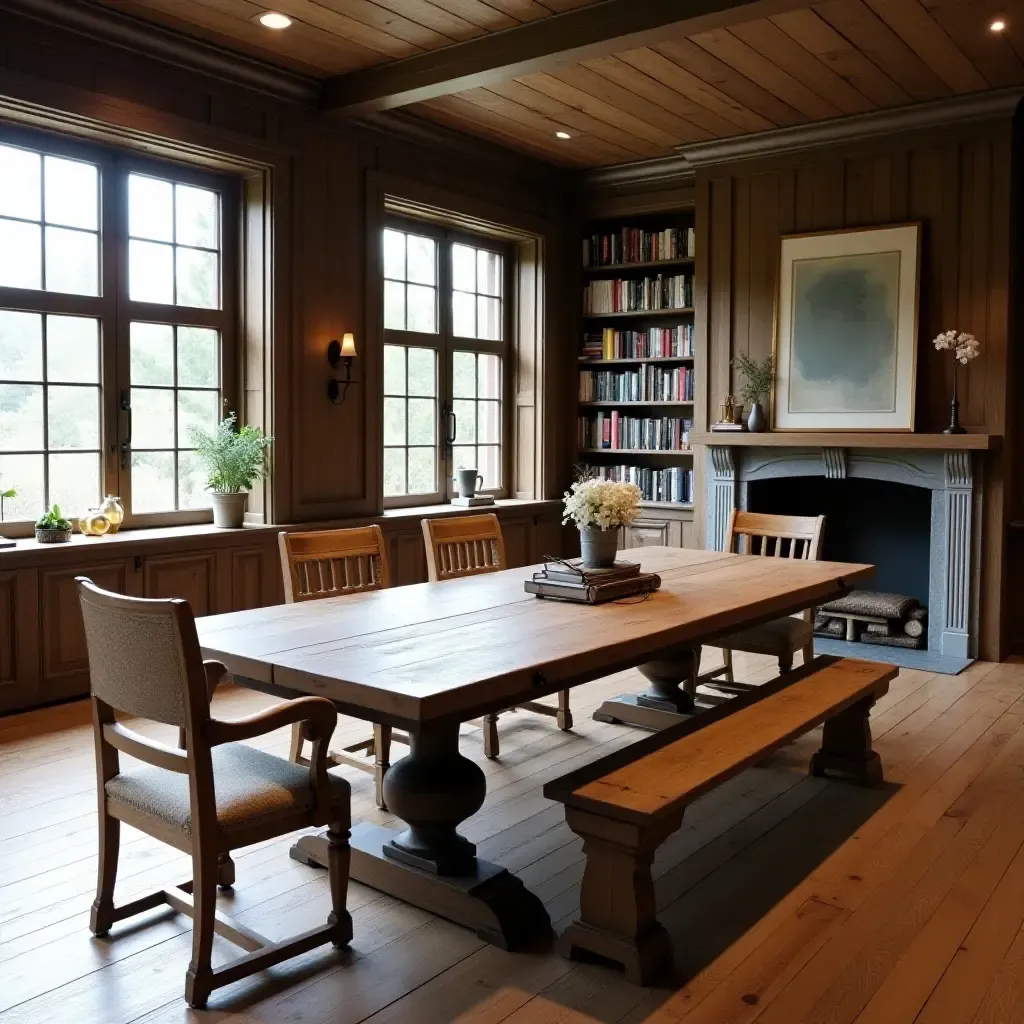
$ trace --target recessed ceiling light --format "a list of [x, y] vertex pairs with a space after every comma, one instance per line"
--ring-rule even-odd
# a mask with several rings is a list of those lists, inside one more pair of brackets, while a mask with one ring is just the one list
[[555, 134], [556, 137], [563, 140], [567, 140], [571, 138], [571, 136], [568, 132], [562, 131], [556, 131]]
[[1002, 19], [995, 19], [990, 23], [989, 30], [994, 33], [1002, 33], [1006, 28], [1006, 22]]
[[292, 23], [292, 19], [281, 13], [273, 11], [267, 11], [257, 17], [257, 19], [260, 24], [269, 29], [280, 30], [288, 28]]

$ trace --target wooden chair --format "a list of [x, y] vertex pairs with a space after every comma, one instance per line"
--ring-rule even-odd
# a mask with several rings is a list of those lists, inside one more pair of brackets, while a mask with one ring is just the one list
[[[388, 564], [382, 531], [378, 525], [368, 527], [310, 532], [280, 533], [279, 540], [286, 601], [292, 603], [353, 594], [387, 588], [389, 584]], [[383, 795], [383, 779], [388, 769], [391, 741], [408, 743], [408, 736], [393, 732], [390, 725], [374, 725], [372, 736], [327, 755], [328, 766], [346, 765], [374, 775], [376, 804], [382, 809], [387, 810]], [[303, 738], [301, 728], [297, 725], [292, 728], [290, 759], [298, 764], [309, 764], [303, 755]], [[374, 759], [371, 763], [358, 755], [361, 751]]]
[[[769, 557], [808, 560], [819, 560], [825, 521], [825, 517], [799, 517], [753, 513], [733, 509], [725, 541], [725, 551]], [[808, 609], [798, 617], [785, 617], [728, 635], [717, 642], [723, 648], [724, 666], [700, 676], [702, 683], [723, 674], [728, 686], [736, 686], [733, 674], [732, 654], [735, 650], [777, 657], [780, 673], [792, 670], [794, 653], [801, 649], [804, 665], [814, 658], [813, 633], [814, 609]]]
[[[185, 600], [148, 600], [107, 593], [80, 576], [78, 583], [89, 661], [96, 759], [99, 821], [99, 863], [97, 893], [89, 923], [93, 935], [105, 935], [114, 923], [165, 903], [193, 918], [192, 959], [186, 975], [185, 998], [192, 1007], [203, 1007], [212, 991], [330, 941], [340, 948], [352, 939], [352, 925], [346, 906], [349, 863], [350, 790], [346, 780], [328, 775], [325, 752], [337, 718], [332, 703], [321, 697], [303, 697], [240, 720], [223, 721], [210, 717], [210, 697], [225, 668], [218, 662], [202, 662], [194, 619]], [[328, 827], [329, 875], [332, 909], [325, 924], [287, 941], [273, 942], [215, 911], [217, 886], [230, 887], [235, 879], [231, 850], [325, 823]], [[193, 880], [115, 907], [113, 900], [122, 821], [192, 856]], [[309, 770], [241, 742], [300, 721], [314, 745]], [[179, 748], [160, 743], [117, 723], [115, 711], [179, 728]], [[210, 965], [214, 932], [246, 950], [246, 955], [215, 969]], [[119, 751], [145, 763], [121, 769]]]
[[[422, 520], [429, 580], [435, 582], [504, 570], [507, 565], [501, 528], [497, 516], [492, 513], [457, 517], [443, 517]], [[554, 707], [538, 702], [527, 702], [517, 707], [536, 713], [556, 718], [558, 726], [563, 731], [571, 730], [573, 724], [569, 702], [569, 690], [563, 690], [558, 693], [558, 706]], [[499, 757], [499, 742], [497, 728], [498, 712], [483, 716], [484, 754], [491, 759]]]

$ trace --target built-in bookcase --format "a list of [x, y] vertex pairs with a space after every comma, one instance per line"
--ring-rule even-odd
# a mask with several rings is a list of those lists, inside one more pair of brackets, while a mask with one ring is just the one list
[[683, 210], [586, 222], [581, 247], [583, 289], [578, 364], [577, 450], [579, 463], [606, 478], [635, 482], [643, 490], [645, 508], [691, 509], [694, 501], [693, 459], [689, 441], [694, 415], [694, 285], [695, 247], [693, 210]]

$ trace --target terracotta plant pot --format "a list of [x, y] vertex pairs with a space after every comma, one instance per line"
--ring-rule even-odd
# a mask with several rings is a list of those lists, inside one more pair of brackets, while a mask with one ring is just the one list
[[219, 528], [242, 528], [244, 521], [244, 516], [248, 492], [234, 492], [230, 493], [211, 491], [214, 525]]
[[583, 569], [609, 568], [613, 566], [616, 560], [618, 545], [618, 528], [603, 530], [597, 527], [579, 527], [581, 545], [582, 565]]

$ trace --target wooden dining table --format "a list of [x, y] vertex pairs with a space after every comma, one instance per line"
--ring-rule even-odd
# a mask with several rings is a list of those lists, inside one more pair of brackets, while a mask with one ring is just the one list
[[[647, 597], [594, 606], [537, 598], [523, 590], [538, 565], [445, 582], [420, 584], [319, 601], [268, 607], [202, 618], [196, 621], [204, 657], [223, 662], [238, 683], [281, 696], [320, 695], [331, 699], [342, 714], [407, 730], [410, 752], [391, 766], [383, 782], [387, 806], [407, 827], [395, 831], [365, 821], [352, 828], [352, 878], [473, 929], [503, 948], [518, 948], [551, 925], [541, 901], [505, 868], [476, 857], [474, 845], [459, 833], [459, 825], [481, 808], [487, 790], [483, 770], [459, 751], [459, 724], [632, 667], [657, 666], [645, 695], [652, 705], [687, 709], [689, 697], [678, 686], [687, 677], [686, 654], [718, 636], [832, 600], [871, 574], [872, 566], [670, 548], [647, 548], [635, 553], [644, 570], [660, 574], [661, 589]], [[326, 863], [326, 840], [310, 834], [297, 842], [292, 855], [308, 863]], [[678, 657], [684, 667], [674, 675], [664, 669]]]

